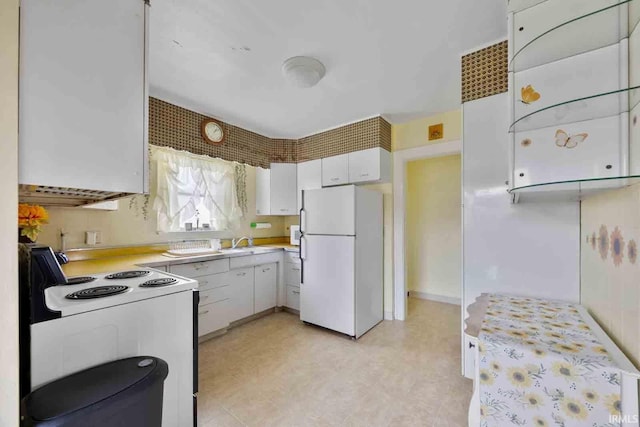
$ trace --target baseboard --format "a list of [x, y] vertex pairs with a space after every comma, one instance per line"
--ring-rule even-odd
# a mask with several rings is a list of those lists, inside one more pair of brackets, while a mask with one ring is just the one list
[[419, 299], [428, 300], [450, 304], [461, 306], [461, 298], [450, 297], [423, 292], [417, 291], [409, 291], [409, 296]]
[[384, 320], [394, 320], [393, 316], [393, 312], [391, 311], [384, 311]]

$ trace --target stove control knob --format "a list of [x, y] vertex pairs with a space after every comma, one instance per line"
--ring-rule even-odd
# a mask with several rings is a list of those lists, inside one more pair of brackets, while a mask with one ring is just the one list
[[150, 365], [155, 361], [152, 359], [147, 358], [142, 360], [138, 363], [138, 367], [142, 368], [146, 367]]

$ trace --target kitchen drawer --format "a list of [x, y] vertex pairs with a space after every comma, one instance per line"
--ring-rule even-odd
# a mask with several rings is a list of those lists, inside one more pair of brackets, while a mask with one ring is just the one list
[[286, 263], [284, 268], [285, 280], [285, 284], [293, 286], [299, 286], [301, 281], [301, 265], [299, 264]]
[[[568, 101], [619, 90], [623, 86], [619, 78], [621, 62], [626, 55], [626, 51], [620, 43], [567, 58], [520, 72], [514, 73], [514, 116], [515, 120], [539, 110]], [[573, 122], [572, 113], [577, 117], [584, 116], [584, 109], [577, 104], [557, 111], [552, 119], [567, 123]], [[539, 94], [540, 98], [527, 104], [528, 98], [522, 99], [521, 89], [530, 85]], [[610, 101], [614, 105], [605, 107], [612, 111], [617, 109], [618, 98], [611, 96]], [[539, 127], [534, 122], [531, 127]], [[526, 126], [526, 121], [520, 124]], [[603, 98], [600, 102], [607, 100]]]
[[245, 267], [271, 263], [275, 262], [279, 262], [282, 260], [282, 256], [281, 252], [274, 252], [265, 254], [236, 257], [230, 259], [230, 267], [232, 270]]
[[297, 310], [300, 310], [300, 288], [297, 286], [287, 286], [286, 289], [286, 304], [285, 302], [286, 307]]
[[198, 312], [198, 336], [202, 336], [226, 327], [229, 325], [229, 299], [225, 299], [214, 303], [199, 307]]
[[199, 285], [199, 290], [204, 291], [224, 286], [229, 284], [229, 275], [228, 271], [223, 273], [213, 274], [212, 275], [202, 276], [197, 278]]
[[174, 274], [190, 278], [195, 278], [212, 274], [221, 273], [229, 271], [229, 258], [225, 259], [215, 260], [209, 261], [197, 262], [185, 264], [174, 265], [170, 266], [170, 272]]
[[286, 263], [290, 263], [299, 264], [301, 263], [299, 252], [293, 252], [285, 251], [284, 255], [284, 259]]
[[199, 306], [201, 307], [224, 300], [230, 298], [230, 286], [231, 285], [227, 284], [213, 289], [202, 291], [200, 291], [200, 299]]
[[[516, 187], [559, 181], [565, 181], [592, 178], [601, 178], [618, 176], [621, 172], [621, 128], [628, 128], [628, 113], [616, 116], [555, 126], [534, 130], [515, 133], [514, 156], [514, 183]], [[561, 130], [570, 136], [587, 134], [583, 141], [560, 146], [556, 145], [556, 133]]]

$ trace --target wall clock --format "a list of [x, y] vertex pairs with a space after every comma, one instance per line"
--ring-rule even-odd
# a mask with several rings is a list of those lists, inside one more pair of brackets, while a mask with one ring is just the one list
[[224, 141], [225, 135], [222, 126], [222, 124], [212, 119], [204, 119], [201, 124], [201, 134], [203, 138], [207, 143], [214, 144], [220, 144]]

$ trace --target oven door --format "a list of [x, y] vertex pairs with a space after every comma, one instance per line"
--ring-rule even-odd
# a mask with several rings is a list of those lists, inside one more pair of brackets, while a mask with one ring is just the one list
[[197, 385], [196, 367], [197, 353], [191, 351], [198, 348], [194, 344], [194, 330], [197, 336], [192, 307], [197, 296], [190, 290], [60, 318], [31, 325], [31, 388], [35, 389], [44, 384], [90, 367], [107, 362], [129, 357], [148, 355], [163, 359], [169, 366], [169, 373], [164, 383], [163, 402], [163, 426], [194, 426], [194, 389]]

